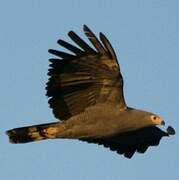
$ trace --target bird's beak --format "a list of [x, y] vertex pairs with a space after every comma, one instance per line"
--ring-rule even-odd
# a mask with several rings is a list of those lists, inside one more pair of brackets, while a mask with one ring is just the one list
[[165, 121], [163, 119], [161, 122], [161, 125], [165, 125]]

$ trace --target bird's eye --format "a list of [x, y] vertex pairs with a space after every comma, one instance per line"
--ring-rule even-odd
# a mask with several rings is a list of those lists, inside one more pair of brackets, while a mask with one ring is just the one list
[[155, 121], [159, 118], [157, 116], [153, 115], [152, 114], [151, 119], [153, 121]]

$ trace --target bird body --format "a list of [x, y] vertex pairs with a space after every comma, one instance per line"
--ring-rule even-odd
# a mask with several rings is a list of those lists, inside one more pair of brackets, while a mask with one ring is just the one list
[[[85, 111], [70, 118], [68, 120], [56, 123], [38, 125], [37, 129], [36, 126], [26, 127], [14, 129], [15, 134], [18, 130], [22, 129], [23, 133], [26, 131], [29, 137], [29, 141], [28, 142], [32, 141], [36, 141], [44, 139], [69, 138], [67, 139], [95, 138], [103, 138], [112, 136], [127, 132], [136, 130], [145, 127], [154, 125], [151, 121], [146, 115], [152, 116], [153, 114], [149, 112], [144, 111], [131, 108], [128, 108], [124, 111], [119, 111], [119, 107], [114, 108], [113, 106], [105, 106], [101, 104], [96, 107], [88, 107]], [[16, 143], [18, 143], [18, 137], [17, 139]], [[159, 119], [159, 124], [161, 123]]]
[[[63, 137], [73, 138], [77, 139], [87, 137], [94, 137], [98, 138], [105, 137], [134, 130], [153, 125], [150, 120], [146, 118], [146, 114], [147, 112], [130, 108], [128, 108], [124, 111], [119, 111], [118, 107], [114, 108], [113, 106], [104, 107], [103, 105], [99, 106], [94, 109], [92, 107], [88, 109], [84, 112], [71, 118], [68, 120], [63, 122], [64, 126], [66, 127], [67, 131], [65, 131]], [[137, 125], [140, 124], [140, 127]]]
[[109, 41], [103, 33], [99, 33], [100, 41], [86, 25], [84, 25], [84, 30], [85, 34], [94, 47], [94, 48], [91, 47], [74, 32], [70, 31], [67, 35], [80, 47], [77, 47], [63, 40], [58, 40], [58, 44], [70, 51], [72, 54], [52, 49], [48, 51], [58, 58], [50, 58], [50, 67], [48, 74], [50, 77], [46, 88], [49, 99], [49, 104], [53, 111], [55, 117], [60, 120], [59, 122], [30, 126], [8, 130], [7, 133], [12, 143], [24, 143], [48, 139], [66, 138], [67, 139], [77, 139], [91, 143], [101, 144], [120, 154], [124, 154], [124, 157], [131, 158], [135, 152], [144, 153], [150, 145], [151, 146], [158, 145], [162, 137], [171, 135], [175, 133], [174, 129], [172, 127], [168, 127], [167, 132], [163, 131], [155, 126], [164, 124], [164, 121], [159, 116], [149, 112], [128, 107], [125, 102], [123, 90], [123, 79], [117, 59], [116, 55]]

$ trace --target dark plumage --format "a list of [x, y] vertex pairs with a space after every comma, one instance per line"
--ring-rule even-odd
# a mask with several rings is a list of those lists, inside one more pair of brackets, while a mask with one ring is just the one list
[[154, 146], [158, 145], [162, 137], [171, 135], [176, 133], [172, 127], [168, 127], [166, 132], [155, 126], [164, 124], [164, 122], [160, 117], [152, 113], [127, 107], [124, 97], [123, 90], [123, 79], [117, 59], [116, 55], [110, 43], [103, 33], [99, 34], [100, 40], [96, 38], [93, 32], [84, 24], [84, 32], [94, 47], [94, 48], [91, 47], [74, 32], [70, 31], [68, 34], [77, 46], [72, 45], [67, 42], [62, 40], [58, 40], [58, 44], [71, 52], [71, 53], [50, 49], [49, 52], [58, 58], [50, 58], [50, 68], [48, 74], [50, 77], [46, 88], [49, 99], [49, 104], [53, 111], [55, 117], [61, 121], [52, 123], [12, 129], [7, 132], [12, 143], [23, 143], [46, 139], [62, 138], [77, 139], [91, 143], [95, 143], [103, 145], [120, 154], [124, 154], [124, 157], [131, 158], [135, 152], [144, 153], [149, 146]]

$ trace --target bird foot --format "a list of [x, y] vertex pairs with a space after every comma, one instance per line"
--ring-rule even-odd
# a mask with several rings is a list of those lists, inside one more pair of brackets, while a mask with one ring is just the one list
[[175, 135], [175, 129], [173, 127], [169, 126], [167, 128], [167, 133], [170, 135]]

